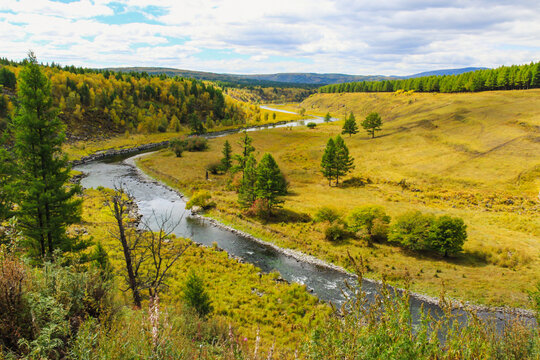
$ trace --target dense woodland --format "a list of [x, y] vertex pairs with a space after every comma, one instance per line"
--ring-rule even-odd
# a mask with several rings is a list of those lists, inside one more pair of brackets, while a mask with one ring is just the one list
[[[73, 66], [63, 67], [53, 64], [43, 67], [44, 72], [51, 82], [51, 92], [54, 106], [58, 108], [60, 118], [69, 124], [78, 125], [91, 123], [90, 127], [99, 127], [107, 131], [124, 131], [144, 133], [179, 131], [182, 126], [195, 122], [201, 122], [205, 128], [210, 129], [217, 125], [231, 126], [244, 123], [252, 117], [253, 107], [226, 97], [219, 88], [207, 83], [193, 79], [170, 78], [165, 75], [153, 76], [143, 73], [125, 73], [79, 68]], [[2, 58], [0, 62], [3, 66], [0, 70], [0, 84], [2, 88], [0, 95], [0, 119], [3, 129], [9, 118], [13, 117], [16, 104], [16, 77], [21, 69], [21, 65]]]
[[458, 92], [473, 92], [493, 90], [508, 90], [536, 88], [540, 87], [540, 62], [533, 63], [522, 65], [502, 66], [496, 69], [488, 69], [465, 73], [457, 75], [429, 76], [398, 80], [370, 81], [354, 82], [324, 86], [319, 89], [319, 93], [369, 92], [393, 92], [402, 90], [406, 91], [451, 93]]

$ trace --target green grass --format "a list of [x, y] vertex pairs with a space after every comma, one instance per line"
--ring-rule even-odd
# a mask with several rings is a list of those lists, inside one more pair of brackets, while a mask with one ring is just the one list
[[[178, 306], [181, 302], [182, 287], [191, 268], [204, 279], [214, 310], [211, 316], [224, 323], [233, 325], [239, 335], [248, 339], [249, 344], [252, 348], [259, 328], [262, 348], [268, 350], [275, 338], [277, 348], [283, 353], [292, 352], [304, 342], [313, 328], [320, 325], [331, 312], [330, 307], [320, 302], [306, 291], [305, 287], [297, 284], [288, 284], [276, 281], [277, 273], [259, 275], [261, 270], [250, 264], [243, 264], [228, 257], [227, 253], [211, 248], [200, 247], [193, 244], [172, 268], [169, 287], [161, 297], [162, 302], [169, 306]], [[111, 235], [114, 223], [109, 210], [104, 204], [108, 190], [86, 190], [84, 195], [83, 218], [82, 227], [95, 239], [99, 239], [108, 252], [116, 273], [121, 274], [123, 270], [122, 251]], [[130, 303], [130, 293], [124, 293], [126, 303]]]
[[[378, 278], [386, 275], [392, 284], [403, 285], [408, 277], [412, 278], [414, 291], [437, 296], [444, 281], [450, 297], [492, 305], [529, 306], [526, 291], [540, 276], [540, 221], [537, 195], [540, 188], [540, 90], [466, 94], [420, 94], [395, 96], [391, 94], [321, 94], [310, 97], [301, 104], [309, 112], [342, 115], [353, 110], [359, 122], [368, 112], [379, 111], [383, 119], [383, 131], [373, 140], [364, 132], [345, 139], [357, 166], [351, 175], [371, 178], [373, 184], [358, 188], [330, 187], [319, 171], [320, 160], [327, 139], [341, 132], [342, 122], [320, 125], [314, 131], [305, 128], [277, 129], [250, 133], [259, 159], [263, 152], [272, 152], [290, 183], [291, 194], [286, 197], [285, 208], [291, 214], [306, 213], [312, 216], [321, 206], [333, 206], [344, 215], [359, 205], [372, 204], [384, 206], [389, 214], [394, 217], [408, 210], [419, 210], [427, 213], [446, 214], [463, 218], [468, 227], [469, 238], [463, 255], [450, 260], [424, 255], [412, 254], [392, 245], [380, 244], [370, 249], [361, 241], [352, 239], [334, 245], [324, 240], [324, 225], [289, 221], [262, 224], [243, 215], [236, 203], [236, 194], [229, 189], [230, 175], [212, 176], [208, 182], [204, 180], [205, 165], [220, 158], [224, 138], [210, 140], [210, 151], [199, 153], [187, 153], [181, 158], [176, 158], [167, 150], [142, 158], [139, 163], [145, 171], [188, 194], [197, 189], [209, 189], [218, 206], [210, 215], [279, 245], [300, 250], [341, 265], [348, 267], [346, 252], [365, 257], [371, 270], [367, 277]], [[238, 134], [227, 137], [237, 153]], [[397, 183], [406, 179], [409, 189], [403, 189]]]

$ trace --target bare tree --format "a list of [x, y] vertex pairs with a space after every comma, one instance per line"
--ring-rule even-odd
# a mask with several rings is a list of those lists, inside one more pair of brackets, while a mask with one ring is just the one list
[[[147, 289], [152, 300], [165, 285], [169, 271], [174, 264], [189, 247], [189, 243], [179, 243], [171, 235], [182, 219], [173, 222], [172, 213], [168, 213], [160, 218], [154, 213], [151, 219], [141, 222], [141, 228], [127, 225], [125, 221], [128, 216], [131, 200], [125, 190], [120, 186], [116, 186], [113, 194], [108, 198], [107, 203], [116, 222], [115, 231], [110, 232], [120, 244], [123, 251], [127, 284], [132, 293], [134, 306], [141, 308], [142, 298], [141, 291]], [[158, 227], [158, 231], [152, 231], [149, 220], [154, 220]]]

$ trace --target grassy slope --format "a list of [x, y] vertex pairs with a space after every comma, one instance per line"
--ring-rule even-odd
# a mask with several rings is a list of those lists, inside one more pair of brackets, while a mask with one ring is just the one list
[[[320, 159], [327, 139], [341, 132], [341, 122], [319, 126], [314, 131], [305, 128], [281, 129], [250, 133], [259, 154], [267, 151], [273, 153], [291, 184], [291, 194], [286, 199], [285, 209], [313, 215], [320, 206], [333, 206], [346, 213], [355, 207], [370, 203], [383, 205], [392, 217], [413, 209], [440, 214], [448, 214], [464, 218], [468, 227], [469, 238], [464, 256], [448, 261], [432, 257], [410, 254], [394, 246], [380, 245], [373, 249], [366, 248], [360, 241], [352, 240], [339, 244], [331, 244], [323, 239], [323, 228], [320, 224], [300, 223], [276, 223], [263, 225], [242, 216], [236, 204], [236, 194], [227, 189], [228, 176], [212, 177], [210, 182], [204, 181], [204, 165], [221, 157], [223, 138], [212, 140], [210, 152], [188, 153], [182, 158], [175, 158], [167, 150], [144, 159], [140, 163], [150, 173], [187, 192], [202, 188], [212, 190], [219, 206], [211, 215], [285, 247], [296, 248], [347, 267], [346, 251], [366, 257], [372, 271], [369, 276], [380, 277], [385, 273], [394, 284], [402, 284], [409, 273], [414, 283], [413, 290], [437, 296], [443, 280], [448, 293], [454, 297], [492, 305], [528, 306], [526, 292], [540, 277], [540, 221], [536, 196], [539, 188], [540, 148], [538, 127], [540, 123], [540, 90], [467, 94], [423, 94], [396, 96], [389, 94], [363, 94], [317, 95], [300, 104], [310, 110], [338, 115], [351, 110], [360, 118], [370, 111], [380, 111], [385, 122], [384, 129], [373, 141], [362, 133], [346, 139], [357, 166], [352, 175], [370, 177], [375, 183], [362, 188], [330, 188], [319, 172]], [[416, 191], [403, 190], [396, 183], [405, 178]], [[236, 144], [236, 136], [227, 137]]]
[[[251, 264], [243, 264], [229, 258], [225, 252], [193, 245], [188, 250], [171, 269], [170, 288], [160, 298], [167, 304], [173, 305], [181, 301], [182, 286], [190, 270], [195, 270], [205, 281], [214, 309], [213, 315], [234, 326], [242, 337], [246, 336], [252, 348], [259, 327], [263, 349], [267, 350], [275, 339], [277, 348], [284, 353], [293, 353], [296, 346], [301, 346], [313, 327], [319, 324], [329, 315], [331, 310], [329, 306], [319, 303], [316, 298], [307, 293], [304, 286], [275, 281], [276, 273], [259, 276], [260, 270]], [[85, 190], [82, 226], [91, 237], [102, 242], [110, 257], [115, 271], [119, 274], [123, 272], [121, 249], [112, 237], [113, 219], [105, 203], [107, 190]], [[130, 302], [130, 293], [123, 293], [126, 303]]]

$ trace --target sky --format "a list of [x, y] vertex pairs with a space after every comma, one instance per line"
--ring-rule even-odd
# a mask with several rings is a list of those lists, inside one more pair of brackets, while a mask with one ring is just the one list
[[287, 72], [344, 73], [362, 75], [405, 75], [431, 70], [475, 66], [492, 67], [540, 61], [540, 1], [458, 0], [425, 1], [421, 0], [222, 0], [0, 0], [0, 56], [21, 61], [30, 49], [36, 53], [39, 61], [89, 67], [145, 66], [166, 67], [204, 71], [245, 74]]

